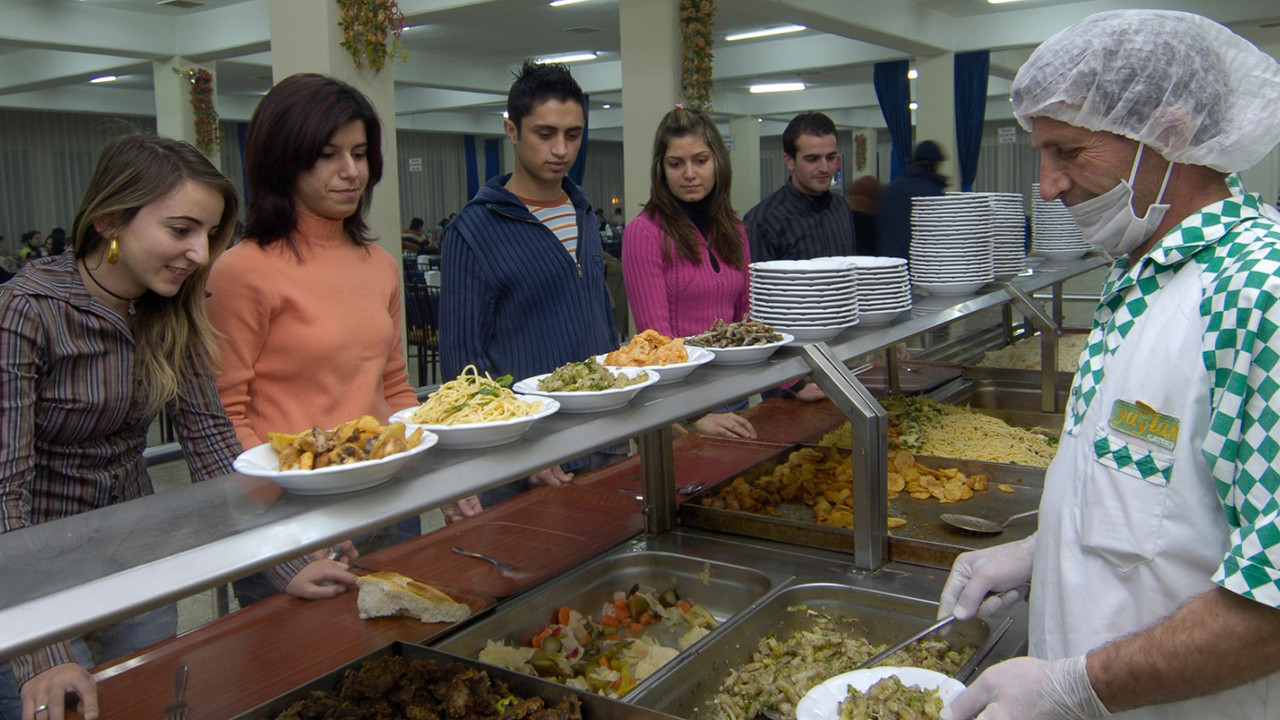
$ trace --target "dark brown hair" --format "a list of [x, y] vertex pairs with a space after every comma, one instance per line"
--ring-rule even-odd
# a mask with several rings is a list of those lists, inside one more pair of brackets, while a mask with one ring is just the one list
[[[745, 267], [745, 258], [739, 234], [740, 221], [730, 204], [732, 173], [728, 150], [719, 131], [709, 116], [702, 111], [677, 107], [666, 114], [660, 122], [654, 140], [651, 167], [651, 196], [645, 208], [657, 217], [663, 233], [670, 241], [678, 255], [695, 263], [702, 263], [702, 254], [696, 230], [680, 202], [668, 187], [664, 169], [665, 154], [672, 140], [692, 135], [702, 139], [710, 149], [715, 165], [715, 184], [710, 193], [708, 212], [711, 233], [706, 242], [721, 260], [738, 269]], [[672, 249], [664, 243], [663, 251], [668, 254]]]
[[362, 121], [366, 130], [369, 182], [355, 213], [343, 220], [344, 229], [353, 242], [362, 245], [374, 242], [364, 218], [372, 199], [373, 187], [380, 181], [383, 171], [382, 126], [372, 104], [365, 95], [348, 84], [320, 74], [293, 74], [274, 86], [261, 101], [252, 115], [245, 138], [244, 159], [249, 209], [244, 234], [264, 247], [282, 241], [298, 253], [288, 235], [297, 227], [293, 195], [297, 177], [314, 166], [326, 145], [343, 126], [354, 120]]

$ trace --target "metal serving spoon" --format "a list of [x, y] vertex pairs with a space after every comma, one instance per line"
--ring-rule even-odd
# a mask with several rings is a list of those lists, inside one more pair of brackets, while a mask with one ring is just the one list
[[1009, 517], [1002, 522], [996, 522], [986, 519], [970, 515], [946, 513], [939, 516], [943, 522], [958, 528], [977, 533], [988, 534], [999, 534], [1012, 522], [1019, 519], [1036, 515], [1039, 510], [1033, 510], [1016, 514]]

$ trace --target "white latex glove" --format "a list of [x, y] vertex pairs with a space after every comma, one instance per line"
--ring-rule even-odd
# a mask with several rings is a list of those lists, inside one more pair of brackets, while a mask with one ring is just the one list
[[1111, 716], [1091, 687], [1086, 670], [1086, 655], [1050, 661], [1026, 657], [1016, 658], [998, 664], [988, 669], [964, 691], [954, 698], [941, 714], [941, 720], [967, 720], [976, 716], [981, 720], [1089, 720]]
[[984, 617], [1000, 613], [1021, 599], [1022, 592], [1013, 589], [1030, 581], [1034, 557], [1035, 535], [1022, 540], [976, 551], [967, 552], [958, 556], [949, 575], [939, 601], [938, 619], [953, 613], [958, 620], [966, 620], [975, 616]]

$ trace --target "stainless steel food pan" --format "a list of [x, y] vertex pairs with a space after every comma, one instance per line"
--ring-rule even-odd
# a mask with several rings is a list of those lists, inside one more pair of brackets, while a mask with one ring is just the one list
[[605, 557], [497, 608], [493, 615], [469, 625], [433, 644], [435, 648], [463, 657], [475, 658], [489, 640], [502, 640], [513, 645], [522, 645], [528, 638], [547, 626], [555, 609], [568, 606], [597, 619], [604, 604], [611, 602], [615, 592], [628, 590], [636, 583], [662, 591], [673, 585], [682, 599], [701, 605], [721, 623], [766, 595], [773, 587], [772, 581], [763, 573], [744, 567], [661, 552], [635, 552]]
[[[965, 379], [950, 383], [928, 394], [934, 400], [955, 405], [966, 405], [983, 413], [1003, 420], [1013, 426], [1031, 429], [1039, 428], [1056, 435], [1061, 431], [1064, 417], [1062, 413], [1046, 413], [1041, 410], [1041, 389], [1038, 382], [1029, 382], [1028, 371], [965, 368]], [[1069, 392], [1070, 376], [1066, 375], [1064, 384], [1057, 385], [1058, 408], [1065, 408]]]
[[294, 703], [306, 697], [313, 691], [332, 691], [337, 689], [347, 670], [356, 668], [366, 661], [392, 654], [439, 664], [458, 663], [470, 667], [483, 668], [493, 679], [505, 682], [513, 694], [524, 698], [541, 697], [550, 705], [554, 705], [567, 695], [576, 695], [581, 702], [583, 720], [674, 720], [664, 714], [645, 708], [626, 704], [622, 702], [504, 669], [488, 666], [472, 660], [456, 657], [440, 651], [406, 643], [396, 642], [343, 666], [239, 716], [232, 720], [271, 720]]
[[[691, 720], [708, 717], [707, 709], [731, 671], [748, 663], [760, 639], [769, 635], [784, 639], [796, 630], [811, 626], [813, 621], [800, 607], [811, 609], [836, 618], [847, 618], [849, 632], [860, 634], [874, 644], [889, 644], [931, 624], [936, 614], [936, 604], [926, 601], [835, 584], [804, 584], [782, 589], [750, 612], [725, 627], [705, 644], [661, 669], [645, 687], [639, 688], [627, 697], [628, 702]], [[948, 640], [956, 646], [975, 645], [979, 649], [957, 678], [964, 681], [972, 668], [979, 665], [1007, 627], [1006, 623], [990, 624], [982, 619], [953, 623]]]

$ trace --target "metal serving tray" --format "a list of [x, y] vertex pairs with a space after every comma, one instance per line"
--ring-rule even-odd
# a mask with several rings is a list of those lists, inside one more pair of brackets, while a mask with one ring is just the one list
[[[461, 657], [476, 658], [489, 640], [502, 641], [518, 646], [546, 626], [556, 608], [568, 606], [596, 618], [601, 608], [611, 602], [615, 592], [628, 590], [636, 583], [662, 591], [674, 585], [681, 598], [702, 606], [722, 623], [764, 597], [773, 587], [773, 581], [763, 573], [744, 567], [667, 553], [643, 551], [605, 557], [497, 608], [494, 614], [471, 624], [433, 644], [435, 648]], [[690, 652], [708, 638], [704, 638], [684, 652]], [[652, 678], [648, 678], [636, 686], [641, 687]]]
[[[1041, 390], [1038, 371], [1015, 370], [991, 368], [966, 368], [964, 379], [950, 383], [928, 394], [930, 398], [947, 404], [965, 405], [1002, 420], [1016, 427], [1043, 430], [1055, 435], [1060, 433], [1064, 419], [1063, 413], [1046, 413], [1041, 410]], [[1071, 374], [1059, 373], [1058, 394], [1058, 407], [1065, 409], [1070, 389]]]
[[[989, 477], [990, 488], [965, 501], [945, 504], [932, 500], [915, 500], [904, 493], [889, 502], [890, 516], [906, 518], [907, 526], [890, 531], [890, 559], [946, 569], [951, 567], [956, 555], [967, 550], [988, 547], [1029, 536], [1037, 527], [1034, 517], [1018, 521], [997, 535], [980, 535], [951, 527], [940, 520], [940, 514], [954, 512], [1000, 521], [1014, 514], [1038, 508], [1042, 493], [1044, 473], [1042, 468], [929, 456], [916, 456], [917, 461], [931, 469], [957, 468], [966, 474], [983, 473]], [[740, 474], [707, 488], [680, 505], [678, 518], [682, 525], [814, 547], [851, 552], [855, 542], [854, 530], [818, 524], [813, 518], [811, 508], [800, 503], [786, 503], [779, 508], [782, 516], [778, 517], [704, 507], [699, 498], [713, 496], [740, 476], [750, 482], [763, 475], [771, 474], [798, 446], [792, 446]], [[1014, 492], [1006, 493], [996, 489], [998, 484], [1008, 485]], [[812, 446], [827, 453], [831, 449], [824, 446]]]
[[[908, 597], [877, 592], [844, 585], [823, 583], [796, 585], [779, 591], [748, 614], [732, 622], [706, 644], [672, 662], [653, 677], [653, 682], [629, 695], [627, 701], [651, 709], [691, 720], [709, 717], [706, 709], [732, 670], [749, 662], [759, 640], [769, 634], [783, 639], [794, 631], [811, 625], [812, 621], [805, 612], [789, 610], [800, 605], [836, 618], [848, 618], [849, 631], [865, 637], [873, 644], [887, 644], [900, 640], [932, 623], [936, 613], [936, 603]], [[954, 646], [976, 645], [979, 649], [956, 677], [964, 683], [983, 661], [1009, 626], [1007, 621], [971, 620], [952, 624], [948, 638]], [[826, 678], [814, 678], [815, 685]]]
[[358, 667], [366, 661], [389, 655], [399, 655], [411, 659], [436, 662], [441, 665], [452, 663], [483, 669], [494, 679], [504, 682], [514, 694], [525, 698], [539, 696], [552, 706], [566, 696], [575, 694], [581, 702], [583, 720], [672, 720], [669, 716], [646, 708], [630, 705], [604, 697], [505, 669], [485, 665], [476, 661], [457, 657], [429, 648], [400, 642], [396, 642], [354, 661], [234, 718], [232, 720], [270, 720], [298, 701], [319, 690], [336, 690], [347, 670]]

